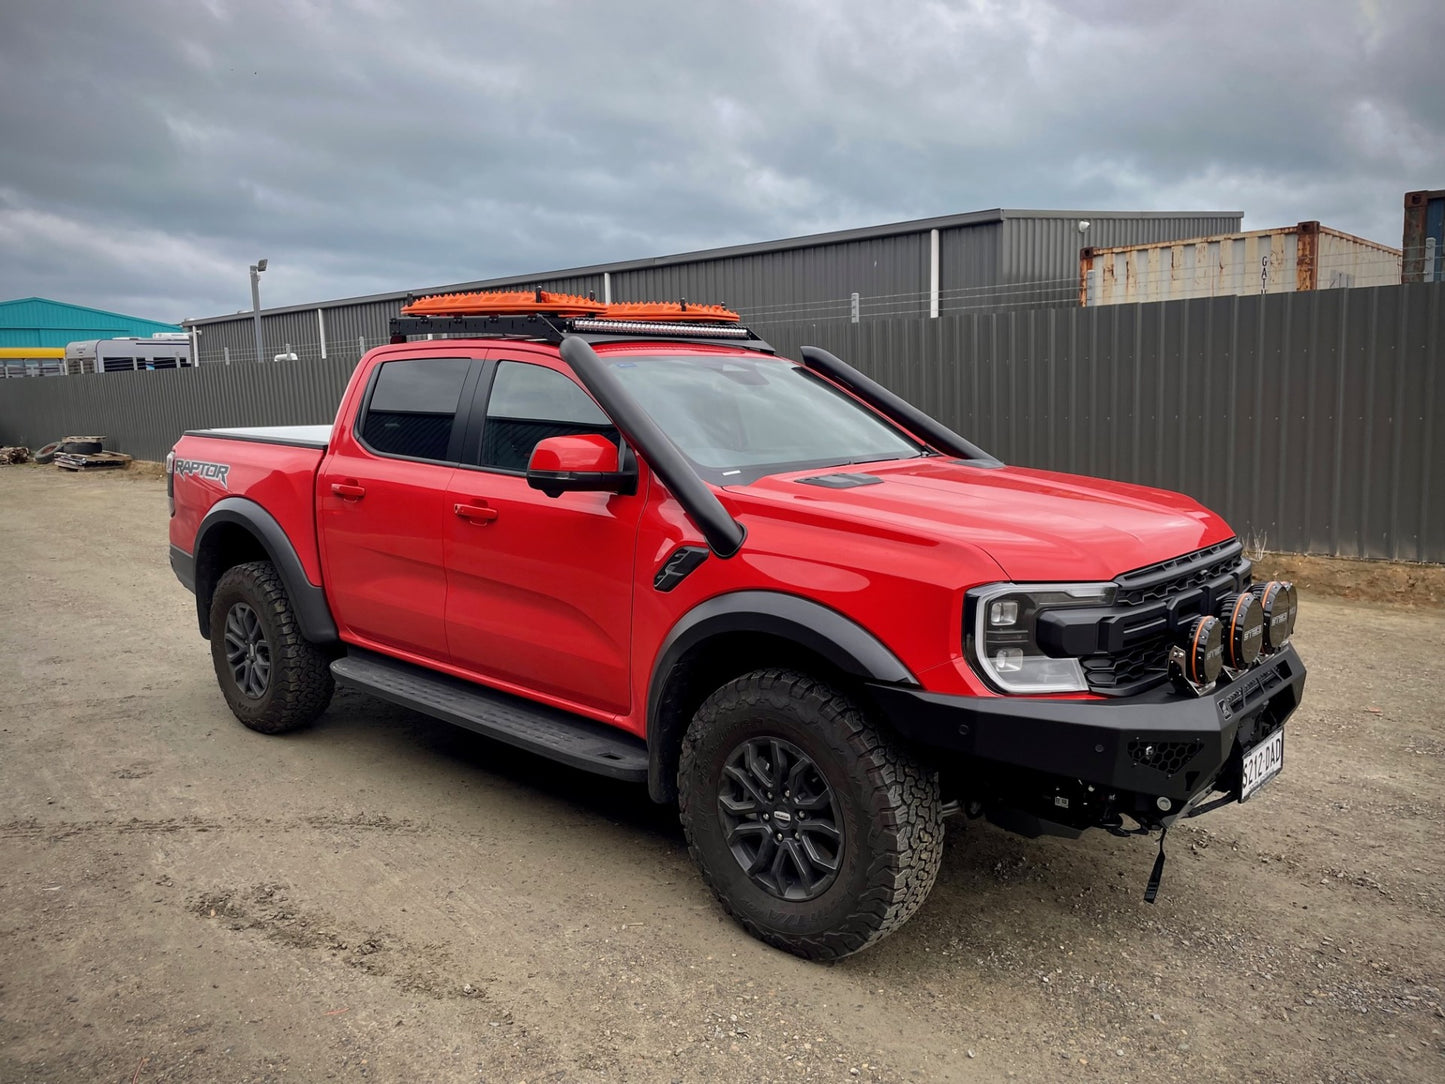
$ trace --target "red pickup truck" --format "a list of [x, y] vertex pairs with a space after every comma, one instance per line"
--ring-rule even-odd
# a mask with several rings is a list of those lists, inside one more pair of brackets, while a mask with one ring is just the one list
[[833, 959], [865, 948], [900, 926], [924, 901], [940, 865], [944, 817], [957, 812], [1026, 833], [1162, 833], [1149, 898], [1157, 888], [1164, 830], [1178, 818], [1248, 797], [1283, 766], [1283, 724], [1299, 703], [1306, 672], [1290, 641], [1297, 605], [1291, 584], [1252, 582], [1250, 562], [1226, 523], [1188, 498], [1150, 488], [1006, 466], [829, 353], [809, 347], [787, 361], [716, 306], [604, 304], [541, 292], [418, 299], [393, 322], [392, 342], [360, 360], [332, 426], [188, 431], [167, 459], [172, 567], [195, 598], [223, 696], [243, 724], [272, 735], [310, 723], [341, 683], [578, 768], [647, 785], [655, 801], [677, 803], [692, 855], [723, 906], [760, 939], [808, 958]]

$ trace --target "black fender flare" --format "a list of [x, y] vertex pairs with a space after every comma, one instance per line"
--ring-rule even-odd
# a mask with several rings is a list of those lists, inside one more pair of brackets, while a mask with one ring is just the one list
[[322, 645], [337, 643], [339, 636], [323, 588], [310, 582], [291, 541], [275, 518], [261, 505], [247, 498], [229, 497], [216, 502], [206, 514], [197, 530], [193, 553], [198, 620], [203, 637], [209, 638], [209, 610], [216, 580], [203, 582], [202, 573], [208, 534], [221, 525], [234, 524], [242, 527], [257, 539], [280, 575], [295, 612], [302, 635], [311, 643]]
[[649, 792], [655, 801], [666, 802], [675, 798], [675, 770], [678, 746], [687, 721], [663, 719], [662, 705], [668, 681], [680, 660], [691, 649], [718, 634], [748, 632], [784, 637], [824, 659], [840, 671], [867, 681], [893, 685], [918, 686], [917, 678], [895, 654], [866, 628], [839, 612], [806, 598], [770, 590], [742, 590], [712, 597], [695, 606], [676, 622], [663, 643], [650, 674], [647, 698], [647, 740], [649, 755]]

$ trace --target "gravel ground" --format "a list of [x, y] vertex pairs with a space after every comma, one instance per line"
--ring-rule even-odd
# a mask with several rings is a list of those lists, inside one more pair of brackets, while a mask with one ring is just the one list
[[216, 687], [190, 599], [167, 565], [165, 493], [156, 479], [0, 469], [0, 1081], [19, 1081], [1068, 1080], [1438, 1081], [1445, 1078], [1445, 727], [1440, 712], [1445, 614], [1306, 598], [1297, 641], [1311, 671], [1305, 704], [1288, 727], [1286, 772], [1251, 801], [1175, 828], [1159, 904], [1140, 899], [1156, 848], [1146, 839], [1025, 840], [954, 819], [943, 874], [929, 902], [903, 931], [870, 952], [830, 967], [807, 964], [753, 942], [723, 917], [690, 867], [673, 812], [652, 807], [643, 792], [561, 769], [377, 701], [341, 693], [315, 728], [279, 740], [248, 732], [231, 718]]

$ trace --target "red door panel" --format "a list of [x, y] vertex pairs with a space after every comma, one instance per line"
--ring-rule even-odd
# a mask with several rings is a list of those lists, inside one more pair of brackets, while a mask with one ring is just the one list
[[457, 414], [464, 400], [469, 398], [481, 363], [473, 358], [437, 353], [437, 347], [421, 347], [415, 356], [390, 356], [375, 367], [362, 394], [347, 398], [355, 423], [341, 422], [334, 429], [331, 450], [317, 477], [317, 521], [328, 597], [343, 636], [354, 643], [441, 663], [448, 661], [445, 619], [447, 585], [443, 540], [453, 518], [447, 495], [461, 444]]
[[[371, 644], [445, 660], [448, 649], [444, 621], [446, 586], [442, 539], [452, 518], [447, 492], [456, 467], [366, 456], [332, 455], [319, 475], [317, 505], [328, 596], [339, 626]], [[355, 488], [365, 491], [363, 496], [350, 495]]]
[[522, 477], [461, 469], [453, 479], [448, 501], [469, 511], [454, 515], [447, 531], [446, 561], [451, 583], [447, 606], [449, 646], [453, 661], [482, 677], [499, 680], [609, 714], [625, 712], [629, 705], [629, 654], [632, 566], [641, 497], [593, 493], [565, 493], [554, 500], [529, 487]]
[[648, 487], [645, 465], [635, 495], [577, 492], [550, 498], [528, 486], [522, 471], [537, 440], [562, 433], [616, 431], [556, 359], [538, 359], [537, 365], [504, 359], [498, 364], [479, 447], [470, 458], [493, 469], [459, 468], [450, 485], [445, 559], [448, 573], [447, 624], [451, 660], [482, 680], [508, 685], [602, 717], [628, 712], [630, 704], [630, 648], [633, 565], [638, 523]]

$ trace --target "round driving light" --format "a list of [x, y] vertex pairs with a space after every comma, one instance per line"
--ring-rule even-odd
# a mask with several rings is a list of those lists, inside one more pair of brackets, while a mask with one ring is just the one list
[[1270, 581], [1263, 584], [1255, 584], [1250, 591], [1260, 599], [1264, 620], [1264, 631], [1263, 644], [1264, 650], [1271, 652], [1277, 651], [1287, 643], [1293, 630], [1294, 619], [1297, 608], [1296, 595], [1292, 584], [1281, 581]]
[[1225, 659], [1228, 665], [1235, 670], [1246, 669], [1257, 661], [1263, 649], [1265, 618], [1259, 598], [1248, 592], [1225, 598], [1220, 615], [1224, 628]]
[[1183, 666], [1186, 678], [1196, 686], [1209, 686], [1219, 678], [1224, 662], [1224, 624], [1217, 618], [1205, 615], [1194, 619], [1185, 629]]

